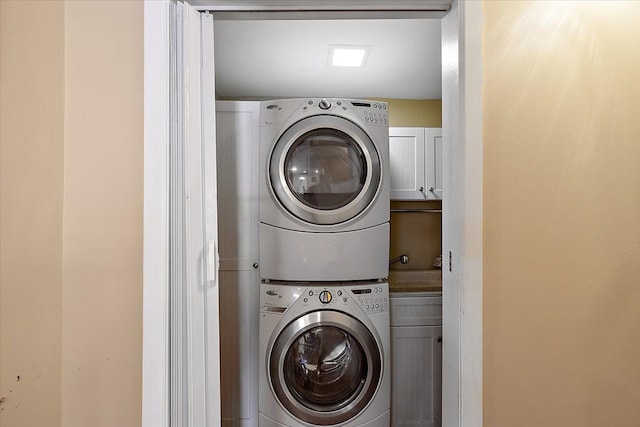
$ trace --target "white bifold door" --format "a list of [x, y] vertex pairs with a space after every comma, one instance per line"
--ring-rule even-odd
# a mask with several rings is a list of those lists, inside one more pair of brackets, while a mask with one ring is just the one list
[[145, 34], [154, 36], [145, 38], [145, 232], [144, 276], [145, 308], [144, 321], [143, 426], [180, 427], [220, 427], [220, 369], [218, 273], [214, 63], [213, 46], [213, 18], [211, 14], [200, 13], [187, 3], [161, 0], [145, 2]]

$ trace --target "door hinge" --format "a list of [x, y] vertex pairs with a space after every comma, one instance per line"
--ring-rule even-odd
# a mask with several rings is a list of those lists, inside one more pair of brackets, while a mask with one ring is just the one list
[[449, 272], [452, 272], [452, 251], [449, 251]]

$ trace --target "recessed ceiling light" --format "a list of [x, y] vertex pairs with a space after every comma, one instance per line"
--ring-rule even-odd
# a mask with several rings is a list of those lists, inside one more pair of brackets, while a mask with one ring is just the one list
[[329, 64], [336, 67], [364, 67], [372, 46], [344, 45], [329, 45]]

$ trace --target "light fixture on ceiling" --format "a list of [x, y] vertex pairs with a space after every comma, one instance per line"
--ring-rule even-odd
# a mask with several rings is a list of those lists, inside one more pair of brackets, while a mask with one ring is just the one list
[[336, 67], [351, 67], [356, 68], [358, 67], [363, 68], [371, 50], [371, 46], [363, 45], [329, 45], [329, 65]]

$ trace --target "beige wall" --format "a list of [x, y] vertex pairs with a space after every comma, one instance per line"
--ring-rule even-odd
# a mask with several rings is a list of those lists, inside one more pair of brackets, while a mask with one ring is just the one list
[[632, 426], [640, 423], [640, 54], [640, 2], [542, 2], [484, 1], [484, 15], [484, 112], [484, 410], [486, 427]]
[[[640, 143], [640, 60], [634, 43], [640, 39], [640, 3], [504, 2], [484, 2], [484, 126], [485, 160], [484, 395], [485, 426], [634, 426], [640, 418], [640, 338], [640, 294], [637, 281], [640, 276]], [[140, 426], [142, 168], [142, 4], [119, 1], [117, 10], [103, 3], [68, 2], [63, 11], [59, 2], [0, 2], [2, 183], [0, 248], [2, 252], [0, 390], [3, 397], [2, 426], [74, 425]], [[66, 99], [67, 117], [62, 116], [63, 95]], [[64, 202], [64, 234], [61, 225]]]
[[[438, 213], [395, 212], [390, 215], [390, 259], [402, 255], [408, 255], [409, 263], [404, 265], [398, 262], [389, 267], [394, 270], [434, 269], [433, 264], [435, 258], [442, 254], [442, 216]], [[442, 208], [442, 201], [391, 201], [391, 209], [419, 209], [438, 210]]]
[[62, 306], [62, 419], [64, 427], [139, 426], [141, 421], [142, 292], [143, 124], [143, 2], [88, 2], [70, 1], [65, 3], [65, 94], [66, 98], [65, 137], [64, 252], [64, 284]]
[[64, 68], [64, 12], [62, 3], [0, 1], [0, 249], [0, 400], [0, 426], [60, 426], [61, 338], [62, 246]]
[[143, 106], [143, 2], [108, 2], [0, 1], [1, 163], [1, 230], [0, 397], [4, 398], [0, 419], [2, 427], [70, 426], [139, 426], [141, 422]]

